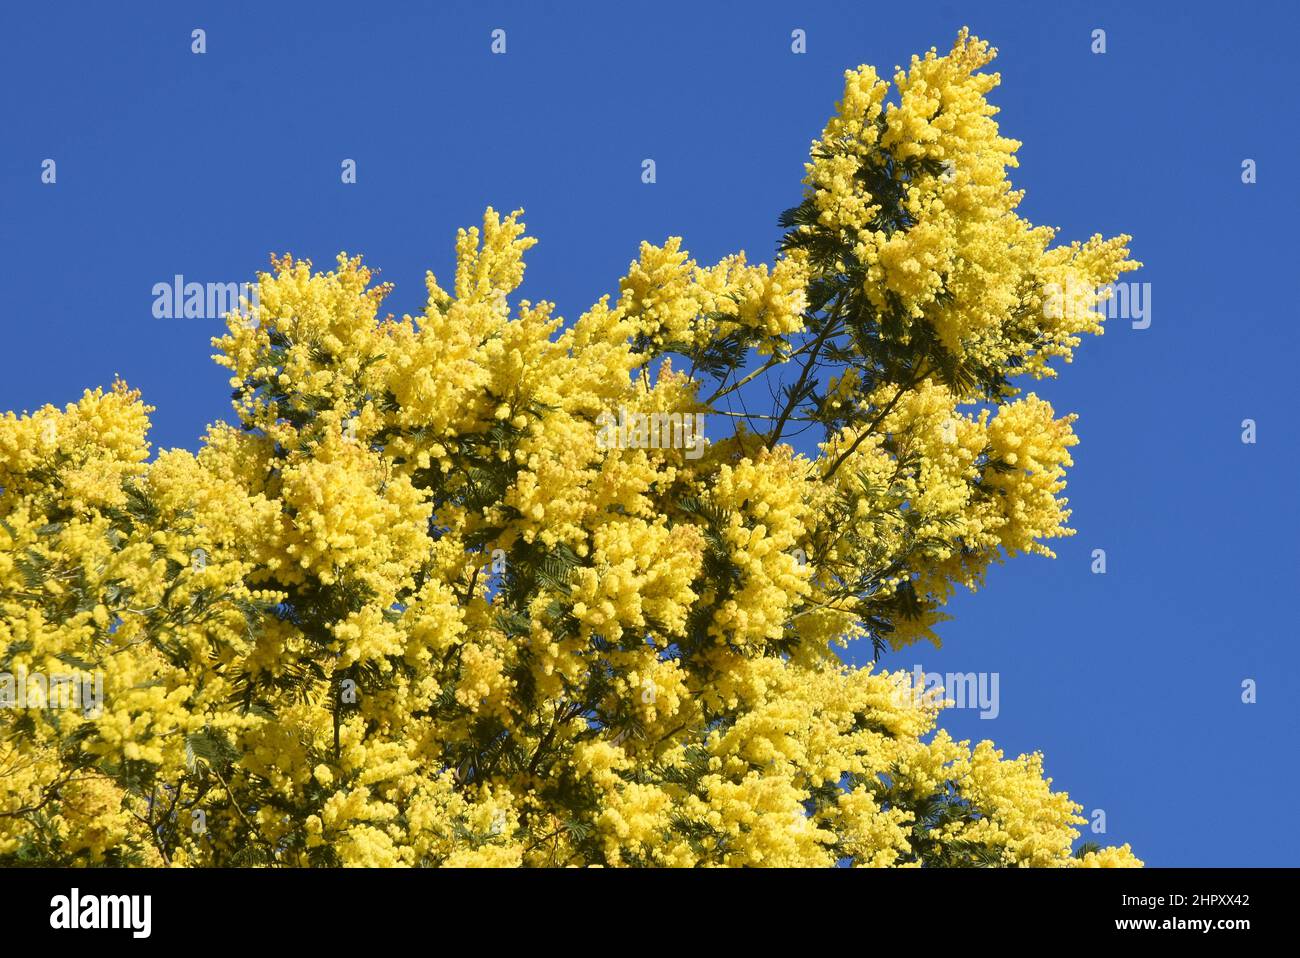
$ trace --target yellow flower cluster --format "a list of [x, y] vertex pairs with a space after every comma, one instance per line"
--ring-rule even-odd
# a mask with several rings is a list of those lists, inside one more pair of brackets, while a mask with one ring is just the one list
[[1015, 371], [1041, 376], [1055, 375], [1047, 360], [1057, 355], [1068, 362], [1081, 332], [1100, 333], [1099, 289], [1140, 265], [1127, 259], [1128, 236], [1049, 249], [1055, 230], [1031, 225], [1015, 213], [1024, 193], [1012, 189], [1005, 171], [1016, 166], [1019, 142], [1000, 136], [987, 95], [1001, 81], [998, 74], [977, 72], [994, 58], [996, 50], [962, 30], [947, 56], [932, 49], [893, 77], [899, 101], [886, 103], [890, 87], [867, 65], [846, 73], [845, 95], [814, 148], [805, 180], [821, 226], [845, 235], [857, 260], [865, 265], [863, 291], [878, 310], [900, 309], [905, 322], [904, 342], [914, 335], [917, 322], [928, 323], [948, 351], [990, 368], [1011, 364]]
[[[1085, 331], [1099, 331], [1090, 289], [1130, 268], [1123, 238], [1048, 249], [1052, 233], [1020, 221], [1008, 183], [1016, 143], [999, 137], [986, 96], [991, 50], [963, 33], [948, 56], [931, 53], [894, 78], [898, 103], [864, 66], [847, 74], [844, 98], [815, 147], [791, 244], [774, 264], [695, 264], [677, 239], [643, 247], [616, 291], [567, 324], [550, 303], [518, 299], [528, 238], [518, 214], [489, 211], [458, 238], [450, 290], [428, 276], [419, 316], [380, 316], [388, 288], [355, 256], [323, 273], [287, 255], [260, 277], [252, 316], [231, 315], [215, 359], [230, 372], [237, 423], [211, 426], [199, 451], [163, 450], [150, 459], [147, 405], [120, 382], [67, 407], [0, 417], [0, 673], [102, 680], [102, 701], [0, 709], [0, 863], [343, 866], [1139, 864], [1127, 845], [1074, 857], [1079, 808], [1046, 779], [1039, 754], [1007, 759], [990, 743], [953, 742], [901, 674], [844, 667], [837, 652], [864, 638], [882, 648], [935, 639], [942, 606], [956, 584], [977, 587], [988, 565], [1070, 533], [1061, 495], [1073, 429], [1040, 398], [987, 387], [990, 368], [1042, 375]], [[721, 401], [760, 377], [786, 375], [788, 405], [759, 420], [770, 433], [730, 424], [746, 420]], [[664, 423], [655, 442], [600, 441], [605, 416]], [[780, 430], [795, 420], [826, 427], [822, 443], [797, 453]], [[682, 423], [705, 417], [708, 439], [687, 447]]]
[[661, 248], [642, 242], [639, 259], [631, 264], [627, 275], [620, 283], [619, 311], [634, 323], [641, 335], [656, 347], [703, 345], [741, 327], [757, 334], [760, 353], [770, 352], [776, 339], [802, 330], [809, 269], [808, 258], [801, 250], [779, 259], [770, 273], [766, 265], [749, 266], [743, 253], [727, 257], [712, 268], [699, 267], [681, 247], [680, 237], [671, 237]]

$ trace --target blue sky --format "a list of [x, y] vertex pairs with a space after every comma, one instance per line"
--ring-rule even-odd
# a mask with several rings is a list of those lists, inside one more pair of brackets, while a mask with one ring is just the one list
[[[1010, 753], [1042, 749], [1050, 775], [1088, 810], [1106, 810], [1105, 844], [1129, 841], [1149, 865], [1297, 865], [1300, 841], [1278, 812], [1297, 787], [1297, 650], [1292, 598], [1298, 571], [1294, 378], [1298, 335], [1285, 278], [1294, 274], [1297, 134], [1291, 54], [1300, 16], [1292, 4], [975, 3], [878, 6], [859, 2], [587, 4], [207, 3], [7, 3], [0, 15], [0, 355], [0, 410], [63, 404], [120, 374], [156, 405], [154, 444], [194, 448], [207, 422], [229, 415], [227, 375], [209, 360], [216, 321], [154, 319], [152, 287], [178, 273], [200, 283], [251, 280], [273, 250], [331, 265], [338, 251], [360, 252], [397, 286], [389, 310], [419, 311], [425, 268], [449, 277], [455, 227], [479, 222], [484, 207], [523, 208], [534, 236], [524, 295], [553, 300], [569, 318], [616, 285], [641, 241], [677, 235], [702, 263], [744, 248], [753, 259], [771, 259], [779, 210], [797, 203], [805, 151], [839, 96], [843, 69], [869, 62], [886, 72], [933, 45], [945, 50], [961, 24], [1000, 47], [1002, 131], [1024, 142], [1014, 182], [1029, 191], [1021, 211], [1033, 221], [1062, 227], [1061, 240], [1128, 232], [1152, 292], [1150, 329], [1115, 319], [1041, 395], [1081, 416], [1068, 493], [1079, 535], [1058, 545], [1058, 560], [1022, 558], [994, 570], [984, 591], [954, 601], [942, 651], [918, 647], [886, 657], [887, 667], [1000, 673], [1000, 716], [950, 710], [944, 722], [958, 737], [991, 738]], [[507, 30], [507, 55], [489, 53], [492, 29]], [[1090, 574], [1094, 548], [1107, 550], [1107, 575]], [[807, 30], [807, 54], [790, 53], [792, 29]], [[1242, 419], [1258, 421], [1258, 443], [1240, 442]], [[190, 53], [193, 28], [207, 30], [207, 54]], [[1258, 681], [1258, 704], [1240, 702], [1245, 678]], [[43, 159], [57, 160], [57, 184], [41, 184]], [[358, 183], [340, 183], [340, 163], [356, 160]], [[1257, 160], [1258, 183], [1240, 182], [1244, 158]], [[642, 159], [656, 160], [657, 183], [641, 183]], [[1095, 28], [1107, 30], [1107, 53], [1090, 52]]]

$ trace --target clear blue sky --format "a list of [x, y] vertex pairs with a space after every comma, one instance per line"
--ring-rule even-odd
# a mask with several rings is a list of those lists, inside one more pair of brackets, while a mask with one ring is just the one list
[[[887, 657], [889, 667], [1000, 672], [1001, 715], [993, 721], [953, 710], [945, 721], [958, 737], [990, 737], [1011, 753], [1042, 749], [1056, 783], [1108, 817], [1103, 843], [1130, 841], [1149, 865], [1297, 865], [1297, 829], [1280, 814], [1297, 788], [1296, 469], [1297, 334], [1292, 290], [1296, 256], [1295, 4], [1095, 3], [696, 3], [643, 4], [359, 3], [6, 3], [0, 17], [0, 353], [0, 410], [64, 403], [120, 374], [156, 406], [154, 444], [194, 447], [207, 422], [229, 415], [226, 374], [208, 359], [218, 322], [153, 319], [151, 287], [179, 273], [196, 282], [251, 280], [271, 251], [291, 251], [327, 267], [338, 251], [360, 252], [398, 286], [388, 308], [399, 313], [422, 307], [424, 269], [448, 276], [455, 227], [478, 222], [484, 206], [523, 207], [535, 236], [524, 294], [554, 300], [569, 318], [615, 286], [640, 242], [680, 234], [701, 262], [741, 249], [770, 259], [779, 210], [798, 201], [804, 155], [840, 92], [842, 70], [866, 61], [886, 70], [933, 45], [945, 50], [963, 23], [1000, 47], [1002, 130], [1025, 143], [1016, 177], [1029, 219], [1062, 227], [1062, 239], [1128, 232], [1152, 290], [1152, 327], [1139, 331], [1118, 320], [1041, 394], [1081, 416], [1069, 491], [1078, 535], [1058, 546], [1058, 560], [1020, 559], [994, 571], [984, 592], [955, 601], [942, 652], [920, 647]], [[489, 53], [490, 30], [507, 30], [507, 55]], [[1258, 681], [1258, 705], [1240, 703], [1242, 679]], [[790, 53], [791, 29], [807, 30], [807, 55]], [[1090, 574], [1092, 549], [1107, 550], [1108, 574]], [[358, 161], [358, 184], [340, 184], [343, 159]], [[1241, 184], [1242, 159], [1257, 160], [1259, 183]], [[1258, 444], [1240, 442], [1242, 419], [1258, 421]], [[57, 160], [57, 185], [39, 182], [43, 159]], [[189, 52], [194, 27], [207, 30], [207, 54]], [[1092, 29], [1107, 30], [1107, 54], [1090, 53]], [[658, 183], [642, 185], [640, 162], [656, 159]]]

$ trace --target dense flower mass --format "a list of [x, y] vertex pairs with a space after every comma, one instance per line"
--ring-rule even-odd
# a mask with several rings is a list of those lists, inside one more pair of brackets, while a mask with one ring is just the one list
[[[517, 299], [530, 239], [516, 213], [458, 233], [451, 289], [429, 278], [420, 316], [380, 316], [387, 293], [359, 258], [341, 257], [329, 273], [286, 255], [259, 279], [251, 315], [231, 314], [216, 360], [231, 372], [236, 423], [212, 425], [198, 452], [149, 450], [147, 405], [121, 382], [67, 406], [0, 418], [0, 671], [12, 706], [16, 676], [102, 677], [102, 701], [0, 708], [0, 863], [225, 865], [1104, 866], [1140, 864], [1127, 848], [1075, 848], [1081, 809], [1044, 776], [1043, 758], [950, 739], [903, 672], [845, 666], [840, 650], [866, 641], [878, 655], [934, 634], [954, 587], [978, 588], [989, 565], [1070, 533], [1063, 490], [1073, 422], [1011, 380], [1045, 376], [1101, 323], [1098, 290], [1132, 267], [1123, 237], [1053, 247], [1053, 230], [1024, 222], [1006, 174], [1018, 144], [999, 135], [990, 104], [992, 49], [963, 32], [949, 54], [918, 57], [888, 85], [867, 66], [847, 73], [844, 98], [812, 150], [801, 203], [783, 216], [782, 252], [770, 267], [733, 255], [712, 266], [695, 263], [677, 238], [643, 248], [614, 293], [568, 324], [546, 303]], [[602, 419], [631, 425], [618, 445], [599, 441]], [[681, 441], [697, 413], [709, 423], [703, 447]], [[1055, 287], [1085, 299], [1068, 310], [1044, 307]], [[821, 439], [794, 448], [792, 435], [811, 428]]]

